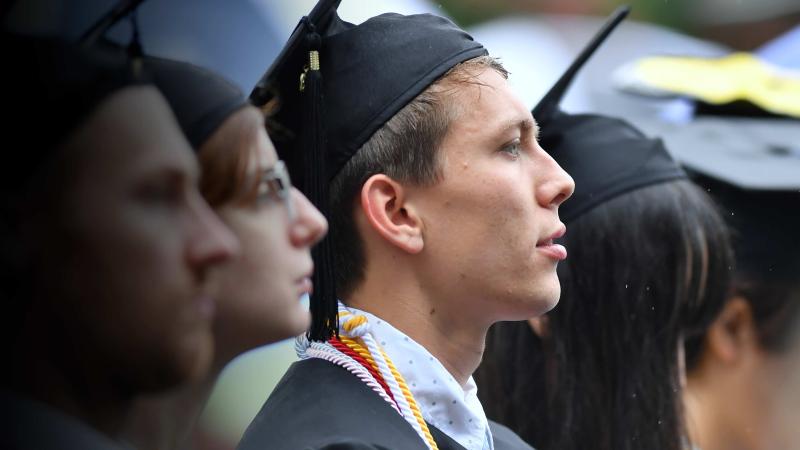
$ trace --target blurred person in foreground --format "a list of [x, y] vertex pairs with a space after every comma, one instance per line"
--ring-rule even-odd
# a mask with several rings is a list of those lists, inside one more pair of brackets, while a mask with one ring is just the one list
[[[130, 428], [130, 440], [143, 449], [201, 448], [208, 446], [210, 437], [191, 431], [223, 367], [236, 356], [254, 348], [303, 333], [309, 326], [309, 312], [300, 304], [300, 298], [312, 290], [310, 278], [313, 270], [310, 248], [323, 237], [328, 227], [325, 219], [290, 182], [284, 163], [279, 160], [266, 131], [262, 112], [248, 103], [247, 99], [231, 82], [203, 68], [185, 63], [157, 58], [147, 58], [144, 65], [153, 73], [154, 81], [174, 110], [179, 123], [198, 154], [201, 170], [200, 189], [203, 196], [241, 242], [241, 252], [211, 274], [219, 287], [217, 311], [214, 322], [215, 355], [209, 373], [204, 379], [171, 393], [138, 401]], [[186, 441], [190, 435], [195, 441]]]
[[312, 201], [330, 216], [332, 235], [315, 250], [316, 268], [310, 333], [296, 341], [300, 360], [288, 370], [245, 433], [239, 449], [284, 448], [452, 448], [485, 449], [530, 448], [508, 429], [488, 421], [477, 397], [472, 374], [481, 360], [486, 332], [496, 321], [529, 318], [549, 310], [559, 299], [556, 264], [567, 256], [564, 248], [552, 241], [564, 233], [557, 207], [572, 194], [573, 181], [536, 142], [538, 127], [526, 106], [509, 90], [505, 71], [482, 46], [448, 20], [432, 15], [383, 14], [356, 26], [340, 19], [334, 10], [339, 1], [323, 1], [299, 24], [282, 54], [250, 96], [259, 104], [276, 94], [282, 108], [274, 118], [287, 129], [272, 136], [279, 153]]
[[2, 165], [2, 270], [4, 293], [3, 351], [7, 364], [2, 376], [2, 448], [119, 448], [123, 425], [136, 398], [204, 377], [213, 357], [212, 321], [216, 302], [208, 277], [210, 270], [238, 252], [238, 242], [199, 195], [199, 167], [165, 100], [138, 65], [128, 57], [51, 40], [2, 35], [3, 54], [15, 63], [2, 72], [7, 139], [23, 145], [15, 147], [16, 162]]

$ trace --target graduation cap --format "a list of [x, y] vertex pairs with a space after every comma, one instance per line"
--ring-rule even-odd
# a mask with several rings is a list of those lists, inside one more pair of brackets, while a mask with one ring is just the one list
[[[140, 60], [169, 104], [180, 126], [193, 148], [197, 150], [229, 116], [239, 109], [249, 104], [241, 90], [228, 80], [208, 69], [186, 62], [150, 56], [145, 56], [139, 41], [138, 24], [136, 18], [137, 9], [145, 0], [121, 0], [89, 28], [80, 38], [81, 45], [88, 48], [102, 48], [110, 52], [127, 52], [132, 57]], [[130, 43], [126, 49], [105, 38], [107, 31], [126, 16], [132, 20], [133, 35]]]
[[[320, 0], [307, 17], [302, 18], [278, 57], [251, 93], [251, 101], [259, 107], [277, 101], [279, 105], [273, 120], [283, 126], [270, 132], [279, 155], [286, 162], [293, 179], [322, 213], [328, 216], [328, 185], [341, 168], [369, 138], [402, 108], [458, 63], [487, 54], [484, 47], [447, 19], [427, 14], [405, 16], [392, 13], [378, 15], [356, 26], [337, 17], [336, 9], [341, 0]], [[330, 238], [328, 236], [312, 252], [315, 260], [314, 291], [311, 300], [312, 323], [309, 335], [310, 340], [326, 340], [337, 331], [337, 308]]]
[[561, 111], [558, 105], [578, 71], [628, 13], [630, 8], [624, 6], [617, 9], [553, 87], [534, 108], [532, 112], [541, 129], [540, 144], [575, 180], [575, 191], [571, 198], [559, 207], [559, 215], [564, 222], [568, 223], [584, 213], [618, 195], [653, 184], [686, 177], [685, 173], [672, 158], [660, 139], [652, 139], [624, 120], [596, 114], [569, 114]]
[[677, 124], [653, 119], [637, 123], [648, 131], [661, 134], [675, 157], [698, 183], [707, 189], [722, 208], [723, 214], [733, 229], [737, 266], [741, 271], [759, 274], [766, 279], [796, 277], [800, 270], [800, 239], [796, 239], [800, 224], [800, 127], [796, 121], [782, 119], [700, 116], [685, 124]]
[[731, 184], [731, 178], [724, 177], [720, 178], [701, 172], [692, 172], [693, 177], [698, 184], [704, 187], [719, 205], [724, 216], [732, 231], [737, 273], [743, 274], [748, 278], [764, 282], [775, 281], [792, 282], [799, 286], [798, 277], [800, 270], [800, 240], [797, 235], [800, 228], [800, 171], [797, 175], [797, 181], [793, 189], [763, 190], [744, 189]]
[[733, 229], [733, 238], [738, 272], [766, 280], [796, 280], [800, 271], [800, 240], [796, 237], [800, 226], [800, 121], [784, 118], [765, 118], [761, 112], [749, 116], [698, 115], [686, 123], [675, 123], [657, 118], [636, 120], [645, 131], [661, 135], [675, 157], [698, 183], [706, 188], [722, 208], [724, 216]]
[[155, 84], [166, 98], [172, 109], [182, 130], [196, 151], [228, 117], [241, 108], [250, 103], [240, 89], [227, 79], [205, 68], [184, 62], [148, 56], [143, 59], [144, 66], [151, 75]]
[[127, 86], [150, 82], [145, 74], [134, 69], [127, 55], [93, 48], [89, 49], [59, 39], [4, 34], [0, 38], [2, 53], [12, 64], [5, 68], [0, 75], [0, 84], [4, 88], [3, 107], [6, 111], [4, 133], [8, 142], [25, 143], [14, 150], [15, 164], [4, 164], [0, 179], [4, 190], [17, 188], [27, 181], [73, 131], [83, 123], [97, 106], [112, 93]]

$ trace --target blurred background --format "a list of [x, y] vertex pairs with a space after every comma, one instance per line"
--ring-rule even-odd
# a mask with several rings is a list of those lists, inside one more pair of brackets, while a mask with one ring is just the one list
[[[643, 118], [676, 117], [688, 114], [685, 103], [673, 98], [647, 98], [619, 92], [612, 84], [612, 73], [626, 63], [644, 56], [663, 55], [723, 56], [735, 51], [749, 51], [782, 68], [800, 70], [800, 0], [633, 0], [631, 15], [584, 68], [564, 101], [565, 109], [572, 112], [590, 111], [626, 117], [635, 122]], [[344, 0], [339, 10], [341, 18], [356, 23], [383, 12], [416, 13], [429, 12], [450, 17], [486, 46], [492, 55], [499, 56], [511, 73], [510, 83], [530, 107], [546, 92], [615, 7], [623, 2], [612, 0]], [[145, 53], [192, 62], [219, 72], [249, 92], [273, 60], [302, 15], [311, 10], [314, 0], [148, 0], [137, 11]], [[196, 442], [198, 448], [232, 448], [288, 365], [295, 359], [292, 341], [257, 349], [238, 358], [226, 369], [204, 413]], [[110, 0], [27, 0], [9, 4], [5, 27], [28, 33], [64, 35], [76, 39], [117, 2]], [[132, 29], [127, 20], [112, 28], [110, 38], [127, 43]], [[797, 150], [800, 137], [798, 121], [788, 124], [787, 145]], [[799, 150], [793, 163], [800, 164]]]

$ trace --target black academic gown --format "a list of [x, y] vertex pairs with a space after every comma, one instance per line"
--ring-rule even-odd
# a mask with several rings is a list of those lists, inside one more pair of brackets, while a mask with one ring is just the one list
[[[293, 364], [278, 384], [247, 430], [236, 450], [266, 450], [343, 449], [354, 450], [359, 449], [425, 450], [427, 447], [410, 425], [383, 399], [369, 387], [345, 369], [327, 361], [316, 359], [307, 359]], [[529, 446], [506, 427], [490, 421], [496, 450], [532, 450]], [[460, 444], [429, 424], [429, 428], [440, 450], [464, 450]]]
[[5, 450], [131, 450], [132, 448], [116, 442], [82, 422], [47, 405], [21, 396], [6, 390], [0, 389], [0, 449]]

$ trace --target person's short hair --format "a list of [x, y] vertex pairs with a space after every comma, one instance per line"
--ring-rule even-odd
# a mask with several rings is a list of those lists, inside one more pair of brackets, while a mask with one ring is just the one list
[[363, 278], [366, 261], [363, 243], [356, 226], [353, 213], [361, 188], [369, 177], [382, 173], [400, 182], [423, 186], [435, 184], [441, 177], [440, 157], [438, 150], [448, 131], [451, 123], [458, 117], [459, 109], [451, 94], [461, 83], [476, 83], [475, 78], [486, 69], [494, 70], [507, 79], [508, 73], [498, 60], [489, 56], [480, 56], [456, 65], [404, 107], [379, 129], [371, 137], [342, 168], [332, 181], [330, 189], [332, 236], [335, 257], [337, 294], [341, 297], [347, 297]]

